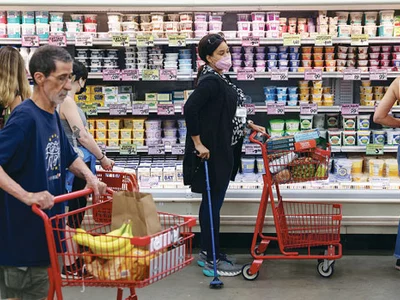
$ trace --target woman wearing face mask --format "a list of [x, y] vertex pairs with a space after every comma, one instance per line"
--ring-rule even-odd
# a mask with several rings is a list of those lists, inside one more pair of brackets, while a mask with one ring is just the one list
[[[73, 67], [73, 71], [72, 88], [69, 92], [63, 103], [59, 106], [58, 110], [63, 127], [70, 142], [76, 151], [84, 160], [93, 173], [95, 173], [96, 158], [99, 161], [103, 169], [111, 171], [114, 165], [114, 161], [108, 158], [99, 147], [91, 134], [87, 131], [87, 122], [85, 114], [75, 103], [74, 96], [81, 93], [85, 90], [85, 86], [88, 76], [88, 72], [85, 66], [80, 62], [74, 60]], [[69, 192], [76, 191], [84, 189], [86, 185], [86, 181], [75, 176], [69, 171], [66, 177], [66, 187]], [[66, 261], [66, 264], [62, 271], [62, 276], [70, 275], [73, 276], [78, 276], [77, 271], [81, 271], [80, 261], [71, 258], [72, 261]], [[68, 201], [69, 212], [86, 206], [87, 202], [86, 196]], [[68, 226], [72, 228], [76, 228], [80, 227], [84, 216], [83, 214], [78, 214], [68, 218]], [[71, 253], [76, 253], [76, 245], [67, 245], [67, 248], [74, 248], [66, 250]]]
[[256, 125], [250, 121], [246, 121], [246, 110], [243, 105], [245, 96], [242, 90], [235, 85], [224, 75], [224, 71], [228, 71], [231, 67], [231, 57], [228, 46], [224, 38], [217, 34], [209, 34], [200, 40], [197, 53], [206, 64], [199, 69], [196, 88], [185, 104], [185, 117], [187, 128], [187, 135], [185, 147], [184, 170], [184, 179], [185, 185], [190, 185], [193, 192], [202, 193], [202, 200], [199, 213], [199, 219], [201, 230], [201, 242], [202, 250], [199, 255], [198, 265], [202, 267], [204, 275], [214, 277], [211, 238], [211, 234], [204, 166], [202, 159], [208, 160], [211, 191], [215, 244], [215, 249], [217, 256], [217, 271], [220, 276], [235, 276], [241, 274], [241, 266], [235, 264], [233, 260], [220, 252], [219, 243], [220, 212], [229, 182], [234, 179], [239, 166], [245, 127], [246, 125], [254, 130], [265, 132], [265, 128]]

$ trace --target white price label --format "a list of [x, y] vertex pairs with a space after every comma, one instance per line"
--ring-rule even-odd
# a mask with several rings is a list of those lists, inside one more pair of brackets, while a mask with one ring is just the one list
[[276, 103], [267, 103], [267, 114], [270, 115], [284, 115], [285, 113], [285, 103], [281, 103], [280, 102]]
[[301, 36], [297, 34], [284, 34], [283, 37], [283, 45], [286, 46], [300, 46], [301, 44]]
[[331, 46], [333, 45], [332, 36], [330, 35], [317, 35], [315, 41], [315, 46]]
[[304, 80], [311, 80], [313, 81], [318, 80], [322, 80], [322, 70], [320, 69], [315, 69], [311, 70], [306, 70], [304, 73]]
[[176, 144], [177, 145], [172, 145], [171, 150], [172, 155], [184, 155], [185, 151], [185, 147], [184, 145]]
[[109, 114], [111, 115], [122, 116], [127, 115], [127, 104], [123, 103], [118, 103], [114, 104], [109, 104]]
[[156, 145], [152, 146], [148, 146], [148, 154], [151, 155], [164, 155], [165, 153], [165, 146], [163, 145]]
[[388, 73], [387, 69], [373, 69], [371, 70], [370, 71], [370, 80], [386, 81], [388, 77]]
[[344, 115], [358, 115], [359, 113], [359, 104], [342, 104], [341, 109], [341, 113]]
[[345, 69], [343, 73], [343, 79], [346, 80], [361, 80], [361, 70], [357, 69]]
[[352, 35], [351, 36], [351, 46], [368, 46], [369, 44], [369, 35], [367, 34], [354, 34]]
[[253, 104], [245, 104], [246, 109], [247, 111], [247, 115], [255, 115], [256, 110], [255, 109], [255, 105]]
[[315, 103], [310, 104], [302, 103], [300, 105], [300, 114], [305, 115], [313, 115], [318, 113], [318, 105]]
[[79, 46], [92, 47], [93, 45], [93, 36], [89, 34], [85, 33], [77, 33], [75, 39], [75, 46]]
[[288, 70], [282, 70], [274, 69], [271, 74], [271, 80], [276, 81], [287, 81], [288, 79]]
[[147, 104], [133, 104], [132, 107], [132, 115], [149, 115], [149, 105]]
[[261, 151], [261, 147], [259, 145], [253, 144], [246, 144], [245, 147], [245, 154], [248, 155], [257, 155], [262, 153]]

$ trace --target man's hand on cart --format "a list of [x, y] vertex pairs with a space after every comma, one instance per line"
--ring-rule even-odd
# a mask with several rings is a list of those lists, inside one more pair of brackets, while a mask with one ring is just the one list
[[34, 205], [35, 204], [39, 206], [41, 210], [53, 208], [54, 204], [54, 196], [52, 195], [47, 191], [41, 191], [43, 192], [32, 193], [28, 193], [25, 203], [30, 206]]
[[115, 162], [111, 159], [104, 155], [104, 157], [100, 160], [101, 166], [104, 170], [108, 171], [112, 171], [113, 167], [115, 164]]
[[100, 195], [104, 195], [105, 194], [107, 189], [107, 185], [103, 182], [99, 181], [96, 176], [92, 175], [87, 181], [86, 189], [87, 188], [89, 188], [93, 190], [94, 197], [97, 199], [98, 199]]

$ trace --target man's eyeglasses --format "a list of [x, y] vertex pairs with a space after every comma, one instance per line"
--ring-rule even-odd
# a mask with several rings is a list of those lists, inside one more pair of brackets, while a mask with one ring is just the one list
[[64, 85], [70, 80], [72, 82], [74, 82], [76, 78], [76, 75], [70, 74], [66, 75], [62, 75], [58, 76], [49, 75], [49, 77], [52, 77], [58, 80], [60, 84]]

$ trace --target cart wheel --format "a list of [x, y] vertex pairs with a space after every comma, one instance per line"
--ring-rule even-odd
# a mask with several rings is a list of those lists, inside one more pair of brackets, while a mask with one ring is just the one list
[[327, 270], [324, 270], [324, 262], [322, 261], [323, 262], [319, 262], [317, 266], [318, 273], [323, 277], [326, 278], [328, 278], [332, 276], [334, 272], [334, 263], [333, 263], [329, 266]]
[[249, 281], [253, 281], [258, 278], [259, 274], [259, 271], [258, 271], [254, 274], [250, 275], [249, 273], [250, 267], [251, 269], [251, 264], [247, 264], [243, 266], [242, 271], [242, 275], [244, 278], [245, 279]]

